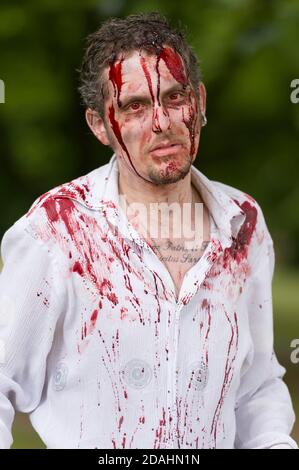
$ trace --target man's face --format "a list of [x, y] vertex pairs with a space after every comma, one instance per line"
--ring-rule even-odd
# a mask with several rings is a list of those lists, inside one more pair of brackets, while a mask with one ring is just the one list
[[143, 51], [135, 51], [128, 56], [119, 59], [105, 72], [108, 85], [108, 97], [105, 102], [104, 115], [105, 130], [110, 144], [116, 154], [127, 166], [136, 175], [155, 184], [162, 184], [173, 183], [183, 178], [189, 172], [191, 165], [195, 158], [198, 147], [200, 135], [200, 125], [198, 101], [186, 75], [182, 60], [171, 48], [165, 47], [158, 56], [149, 54]]

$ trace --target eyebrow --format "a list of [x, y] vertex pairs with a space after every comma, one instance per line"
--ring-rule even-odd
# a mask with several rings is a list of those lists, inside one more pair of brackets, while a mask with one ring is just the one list
[[[139, 102], [148, 103], [152, 101], [150, 95], [151, 94], [147, 95], [131, 95], [126, 98], [121, 99], [121, 108], [123, 108], [133, 103], [138, 101]], [[161, 96], [162, 98], [166, 95], [168, 95], [174, 92], [183, 91], [187, 90], [186, 89], [186, 88], [179, 84], [176, 84], [163, 92]]]

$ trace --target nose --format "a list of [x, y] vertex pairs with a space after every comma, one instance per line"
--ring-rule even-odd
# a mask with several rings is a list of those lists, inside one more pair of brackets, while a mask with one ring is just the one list
[[167, 111], [160, 105], [156, 106], [153, 110], [152, 121], [152, 129], [154, 133], [160, 133], [170, 129], [171, 127], [171, 123], [169, 115]]

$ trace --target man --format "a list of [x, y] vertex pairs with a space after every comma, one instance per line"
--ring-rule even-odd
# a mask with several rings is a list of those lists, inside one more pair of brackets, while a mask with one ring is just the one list
[[86, 109], [86, 121], [97, 139], [115, 150], [110, 162], [86, 175], [52, 190], [39, 198], [27, 213], [6, 232], [2, 244], [4, 266], [1, 279], [0, 447], [9, 447], [12, 441], [11, 428], [15, 409], [29, 413], [34, 427], [49, 448], [285, 448], [297, 448], [290, 434], [295, 419], [288, 390], [282, 379], [285, 370], [277, 361], [273, 348], [271, 285], [274, 263], [273, 245], [260, 208], [255, 200], [237, 189], [209, 180], [193, 166], [199, 146], [201, 129], [206, 122], [206, 90], [200, 78], [197, 59], [182, 35], [174, 30], [157, 13], [109, 20], [89, 37], [81, 72], [80, 90]]

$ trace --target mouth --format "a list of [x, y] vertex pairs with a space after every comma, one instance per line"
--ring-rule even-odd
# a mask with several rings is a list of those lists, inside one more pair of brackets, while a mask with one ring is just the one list
[[150, 151], [150, 154], [157, 157], [162, 157], [178, 153], [181, 150], [182, 146], [181, 144], [175, 144], [177, 143], [171, 144], [167, 143], [169, 144], [161, 144]]

